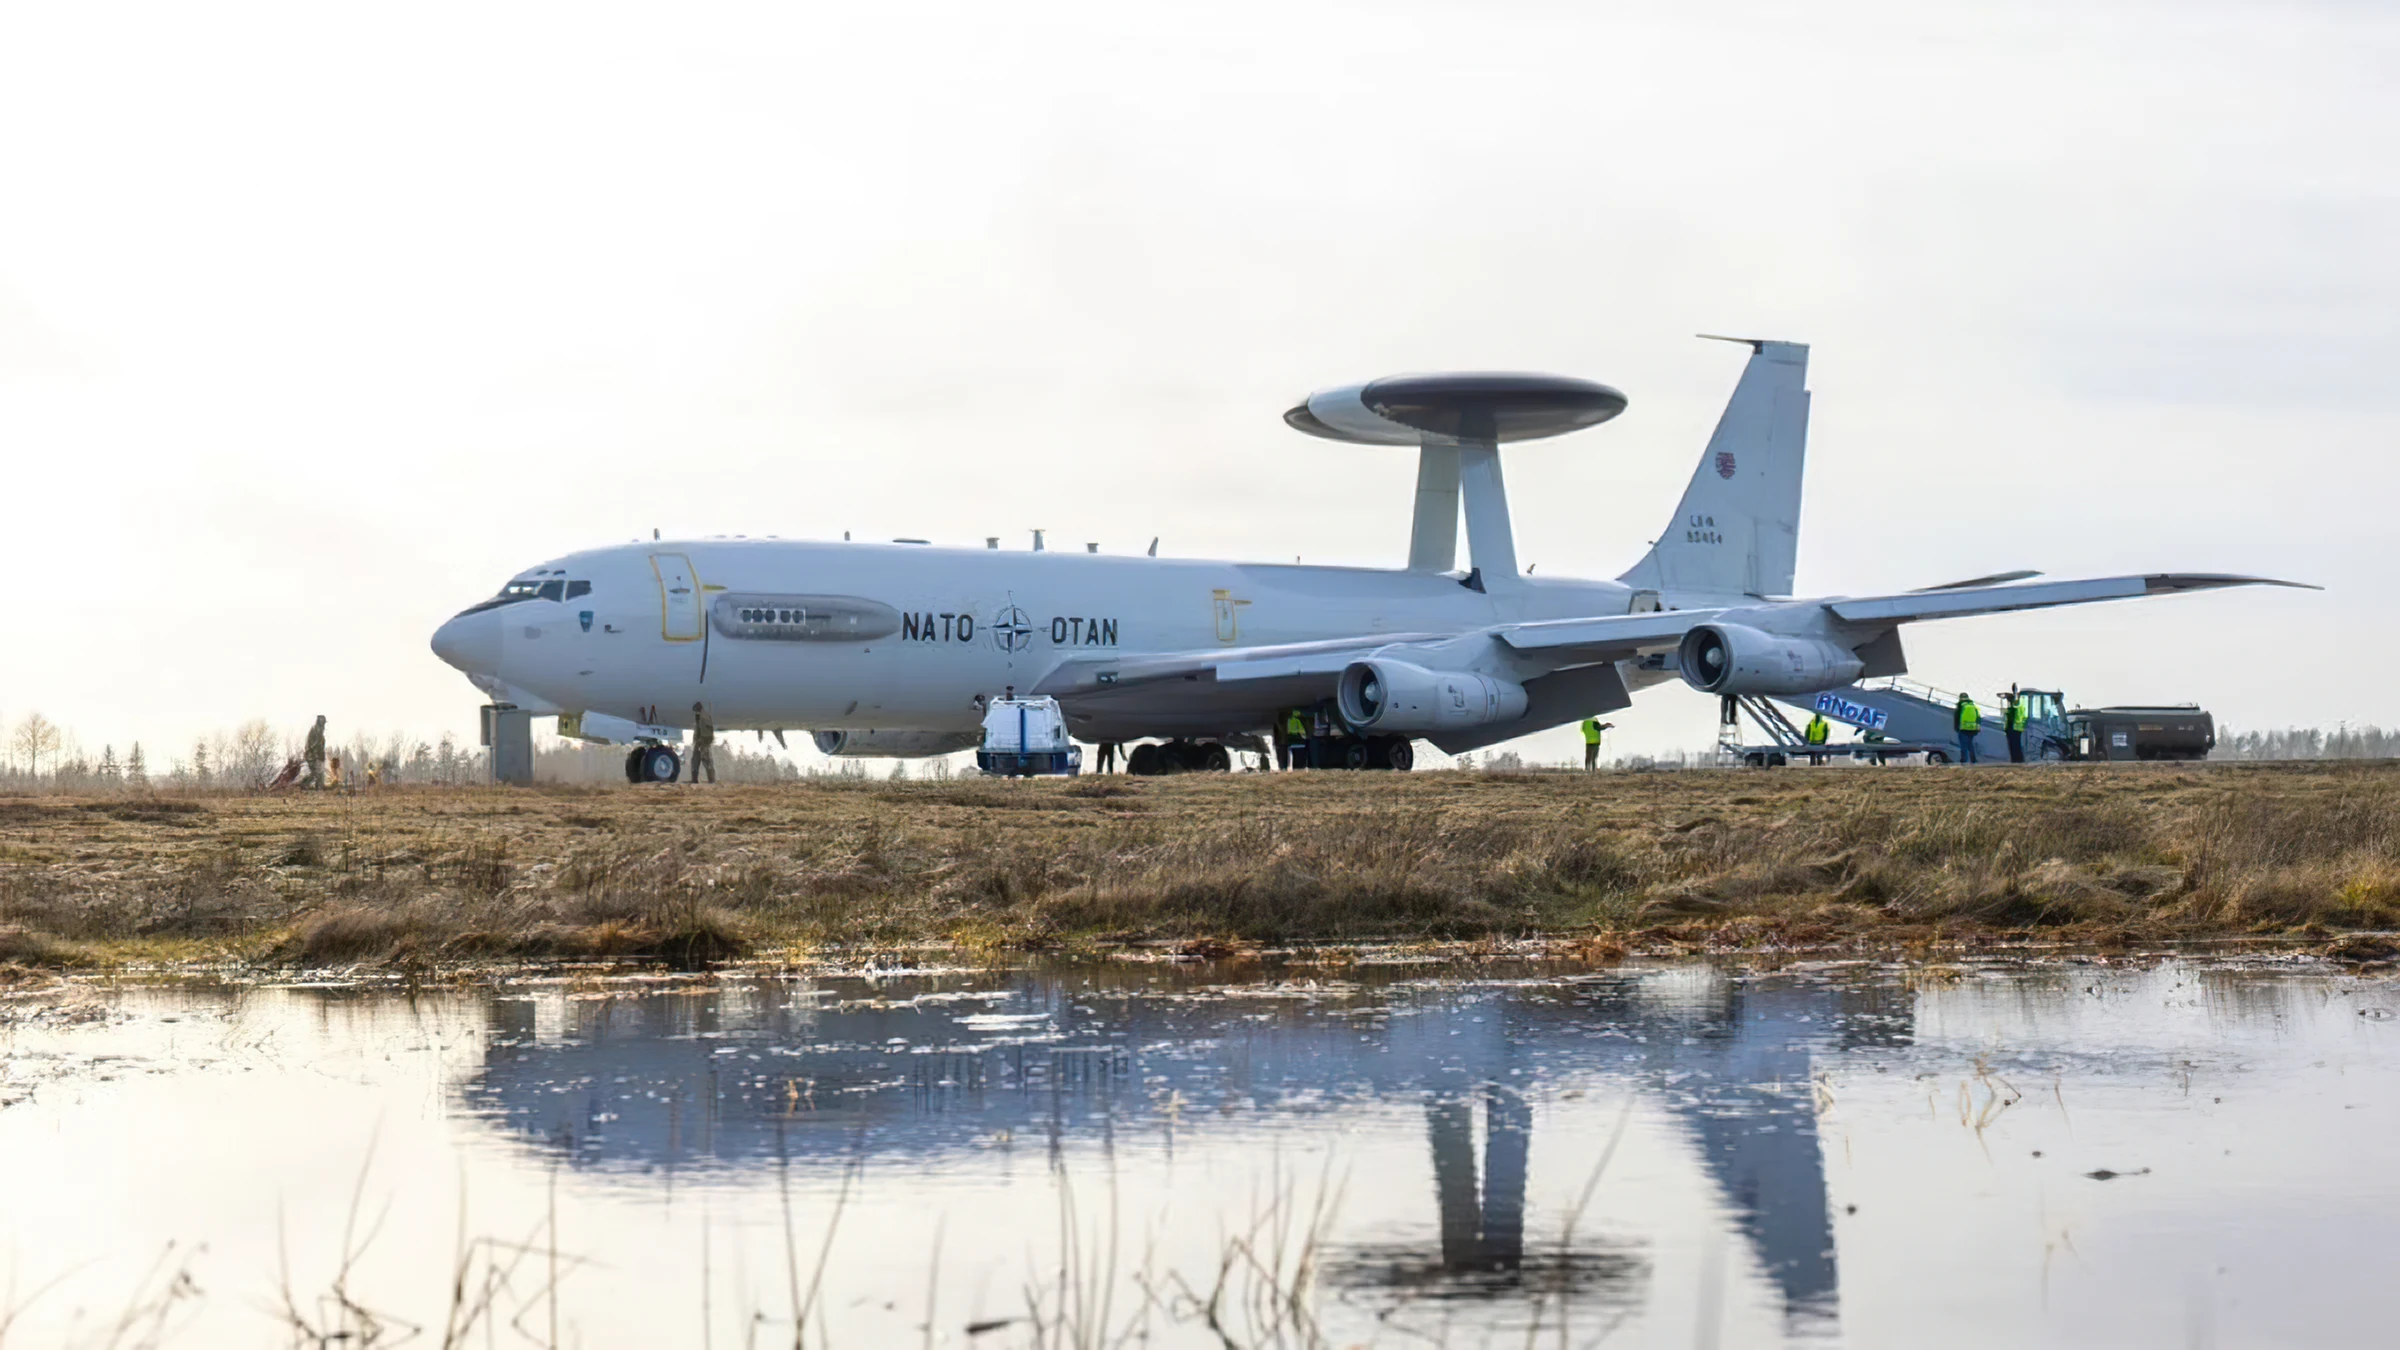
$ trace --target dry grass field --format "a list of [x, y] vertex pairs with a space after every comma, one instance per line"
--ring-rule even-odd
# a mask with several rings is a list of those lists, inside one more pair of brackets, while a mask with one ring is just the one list
[[2400, 926], [2400, 765], [1719, 771], [1603, 774], [1299, 774], [1019, 782], [823, 780], [776, 786], [402, 790], [354, 795], [0, 798], [0, 963], [101, 966], [155, 962], [437, 965], [528, 958], [651, 957], [683, 962], [923, 944], [1044, 947], [1168, 942], [1204, 953], [1254, 944], [1545, 939], [1604, 954], [1615, 949], [1883, 949], [1944, 943], [2165, 941], [2255, 934], [2293, 940]]

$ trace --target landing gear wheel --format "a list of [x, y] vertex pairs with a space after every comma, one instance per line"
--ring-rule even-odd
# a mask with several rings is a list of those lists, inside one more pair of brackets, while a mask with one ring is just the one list
[[1786, 755], [1779, 753], [1769, 753], [1766, 762], [1768, 768], [1785, 767], [1788, 762]]
[[1378, 759], [1374, 746], [1366, 739], [1344, 739], [1340, 749], [1341, 761], [1343, 768], [1353, 770], [1364, 770], [1375, 766]]
[[649, 748], [641, 752], [642, 781], [654, 783], [671, 783], [677, 779], [681, 763], [679, 755], [672, 749], [661, 746]]
[[1210, 772], [1229, 772], [1233, 766], [1230, 753], [1224, 745], [1215, 742], [1199, 748], [1199, 769]]
[[1950, 761], [1950, 757], [1946, 752], [1939, 750], [1931, 750], [1926, 752], [1926, 761], [1928, 765], [1947, 765]]
[[1413, 743], [1409, 738], [1396, 736], [1385, 739], [1382, 758], [1384, 766], [1397, 772], [1407, 772], [1413, 768]]
[[1162, 763], [1164, 757], [1160, 745], [1145, 742], [1132, 748], [1126, 759], [1126, 772], [1131, 776], [1158, 776], [1168, 771]]
[[643, 761], [646, 753], [638, 747], [628, 752], [625, 764], [625, 776], [628, 783], [638, 784], [643, 781]]

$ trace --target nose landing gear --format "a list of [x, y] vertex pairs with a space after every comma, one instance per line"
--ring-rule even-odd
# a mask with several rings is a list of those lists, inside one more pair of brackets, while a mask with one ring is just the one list
[[673, 749], [663, 746], [646, 746], [636, 748], [629, 752], [626, 762], [626, 776], [630, 783], [666, 783], [676, 781], [680, 770], [680, 757]]

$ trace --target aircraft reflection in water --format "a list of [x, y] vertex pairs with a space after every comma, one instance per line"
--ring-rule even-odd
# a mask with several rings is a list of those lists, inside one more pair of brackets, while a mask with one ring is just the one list
[[[857, 1156], [906, 1163], [970, 1157], [997, 1137], [1059, 1149], [1079, 1135], [1114, 1144], [1218, 1129], [1220, 1106], [1306, 1117], [1380, 1100], [1422, 1101], [1433, 1167], [1439, 1246], [1354, 1242], [1327, 1253], [1324, 1270], [1336, 1282], [1437, 1298], [1498, 1297], [1538, 1288], [1605, 1304], [1638, 1302], [1649, 1269], [1639, 1241], [1585, 1238], [1563, 1253], [1552, 1235], [1528, 1244], [1526, 1183], [1536, 1100], [1579, 1081], [1628, 1085], [1682, 1124], [1758, 1267], [1779, 1293], [1788, 1330], [1831, 1329], [1839, 1282], [1811, 1080], [1818, 1054], [1909, 1040], [1909, 1003], [1891, 987], [1681, 969], [1466, 984], [1390, 977], [1324, 988], [1203, 983], [1191, 972], [1064, 971], [725, 985], [689, 994], [497, 1001], [484, 1069], [464, 1089], [470, 1105], [582, 1167], [771, 1166], [779, 1156], [836, 1167]], [[1477, 1114], [1484, 1127], [1480, 1169], [1474, 1144]]]

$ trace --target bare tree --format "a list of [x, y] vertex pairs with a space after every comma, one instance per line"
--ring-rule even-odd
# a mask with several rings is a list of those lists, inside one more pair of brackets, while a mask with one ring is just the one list
[[17, 755], [24, 759], [31, 774], [37, 777], [42, 773], [42, 762], [46, 756], [54, 760], [63, 743], [63, 732], [39, 712], [26, 714], [11, 737], [11, 743]]
[[237, 728], [228, 746], [219, 756], [219, 771], [231, 784], [252, 788], [264, 786], [281, 766], [281, 739], [266, 721], [254, 718]]
[[124, 779], [127, 786], [136, 790], [148, 789], [149, 784], [145, 758], [141, 745], [138, 741], [132, 744], [124, 764]]

